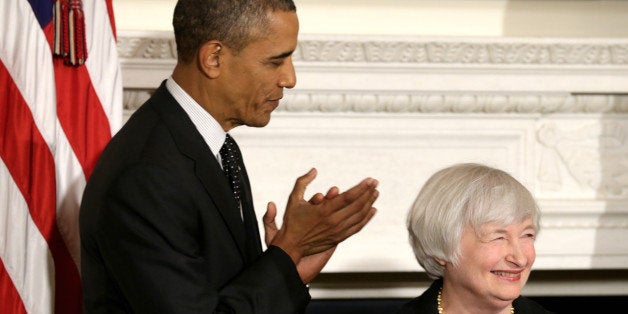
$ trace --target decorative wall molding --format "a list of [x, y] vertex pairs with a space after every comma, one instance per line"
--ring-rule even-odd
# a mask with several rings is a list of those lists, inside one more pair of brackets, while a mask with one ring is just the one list
[[[380, 197], [377, 203], [378, 213], [364, 230], [341, 245], [325, 269], [326, 274], [416, 273], [422, 271], [411, 254], [404, 225], [405, 214], [423, 182], [436, 170], [456, 162], [483, 162], [509, 171], [533, 191], [543, 212], [542, 231], [537, 242], [536, 269], [548, 272], [628, 269], [628, 241], [616, 241], [628, 237], [628, 39], [440, 38], [303, 35], [293, 57], [299, 83], [294, 89], [285, 91], [284, 98], [268, 126], [256, 129], [241, 127], [231, 131], [241, 146], [252, 183], [258, 216], [262, 217], [266, 202], [273, 200], [280, 209], [296, 178], [312, 166], [319, 170], [319, 177], [308, 189], [312, 191], [325, 190], [331, 185], [347, 188], [365, 176], [375, 176], [380, 182]], [[175, 42], [170, 33], [120, 32], [118, 39], [118, 48], [122, 64], [125, 114], [129, 115], [143, 103], [160, 83], [170, 75], [176, 61]], [[342, 281], [313, 284], [314, 297], [364, 297], [367, 290], [375, 296], [412, 297], [423, 287], [390, 277], [373, 289]], [[555, 294], [586, 294], [588, 290], [603, 294], [621, 294], [628, 290], [628, 277], [617, 278], [612, 287], [591, 281], [575, 289], [569, 280], [528, 285], [546, 295], [548, 287], [562, 287]]]
[[[628, 61], [628, 40], [610, 39], [466, 38], [447, 38], [302, 35], [293, 58], [298, 78], [297, 88], [286, 92], [286, 105], [279, 108], [286, 111], [394, 112], [555, 113], [623, 113], [627, 111]], [[132, 110], [170, 74], [176, 62], [176, 45], [171, 34], [166, 32], [121, 32], [118, 38], [118, 49], [122, 64], [125, 92], [125, 107]]]
[[[551, 65], [555, 66], [592, 65], [628, 66], [628, 40], [618, 39], [574, 39], [564, 38], [548, 39], [526, 38], [436, 38], [410, 37], [301, 35], [294, 57], [294, 62], [336, 63], [431, 64], [521, 65]], [[118, 41], [119, 56], [124, 59], [176, 59], [176, 44], [172, 35], [165, 32], [121, 32]]]
[[118, 36], [117, 40], [118, 54], [119, 58], [123, 59], [152, 59], [169, 60], [176, 63], [176, 44], [174, 39], [174, 35], [168, 32], [130, 32], [121, 31]]
[[[592, 95], [546, 94], [532, 93], [528, 94], [482, 93], [397, 93], [383, 92], [379, 93], [369, 92], [360, 93], [314, 92], [286, 91], [281, 107], [277, 108], [277, 112], [311, 112], [332, 113], [337, 112], [374, 113], [455, 113], [494, 114], [510, 113], [529, 114], [568, 114], [579, 113], [592, 114], [596, 113], [605, 114], [628, 113], [628, 95]], [[124, 93], [124, 109], [129, 110], [135, 110], [148, 98], [154, 89], [126, 89]]]

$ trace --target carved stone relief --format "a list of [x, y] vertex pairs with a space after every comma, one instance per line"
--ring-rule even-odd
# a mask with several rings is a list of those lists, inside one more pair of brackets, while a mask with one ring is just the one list
[[565, 179], [561, 177], [559, 168], [564, 167], [572, 178], [581, 186], [596, 191], [599, 198], [607, 199], [625, 199], [628, 195], [628, 145], [626, 141], [626, 123], [608, 122], [603, 121], [580, 126], [573, 130], [558, 127], [555, 123], [545, 123], [538, 131], [538, 138], [543, 147], [539, 168], [539, 179], [544, 189], [555, 191], [561, 188]]

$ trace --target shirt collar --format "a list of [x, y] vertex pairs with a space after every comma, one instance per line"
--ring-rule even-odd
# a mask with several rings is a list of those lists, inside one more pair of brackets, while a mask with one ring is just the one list
[[217, 157], [226, 137], [226, 133], [214, 117], [205, 110], [186, 92], [176, 83], [172, 77], [169, 77], [166, 82], [166, 87], [175, 99], [188, 115], [199, 132], [211, 150], [213, 154]]

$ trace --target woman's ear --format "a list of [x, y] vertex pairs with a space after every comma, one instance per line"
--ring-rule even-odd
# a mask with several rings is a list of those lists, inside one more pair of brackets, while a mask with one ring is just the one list
[[215, 78], [219, 76], [220, 72], [221, 51], [223, 46], [220, 42], [216, 41], [209, 41], [201, 46], [199, 50], [198, 57], [198, 62], [200, 70], [207, 76], [210, 78]]
[[440, 265], [444, 267], [446, 265], [446, 261], [443, 260], [439, 258], [435, 257], [433, 257], [436, 262]]

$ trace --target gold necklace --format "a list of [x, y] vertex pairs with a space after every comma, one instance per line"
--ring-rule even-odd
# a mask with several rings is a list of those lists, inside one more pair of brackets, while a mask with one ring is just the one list
[[[441, 286], [438, 293], [437, 298], [437, 306], [438, 314], [443, 314], [444, 308], [443, 310], [442, 303], [442, 286]], [[514, 306], [511, 305], [510, 310], [510, 314], [514, 314]]]

